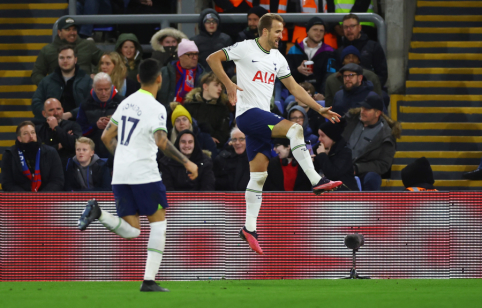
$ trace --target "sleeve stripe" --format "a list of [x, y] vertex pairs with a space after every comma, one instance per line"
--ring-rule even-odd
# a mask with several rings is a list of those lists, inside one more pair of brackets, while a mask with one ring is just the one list
[[110, 119], [112, 123], [118, 126], [118, 122], [116, 121], [112, 118]]
[[280, 77], [277, 78], [281, 80], [282, 79], [287, 78], [291, 76], [291, 73], [288, 74], [284, 76]]
[[163, 128], [158, 128], [154, 130], [153, 133], [155, 133], [160, 130], [165, 131], [167, 134], [167, 129]]
[[224, 53], [226, 57], [227, 61], [231, 61], [229, 60], [229, 56], [226, 50], [223, 48], [222, 50]]

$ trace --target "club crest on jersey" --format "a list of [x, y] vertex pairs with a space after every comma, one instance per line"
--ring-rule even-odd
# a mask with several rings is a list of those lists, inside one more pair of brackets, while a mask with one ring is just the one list
[[252, 81], [256, 81], [258, 80], [263, 83], [272, 84], [274, 84], [275, 80], [275, 74], [273, 73], [269, 74], [268, 72], [264, 72], [264, 75], [261, 71], [257, 71], [257, 72]]

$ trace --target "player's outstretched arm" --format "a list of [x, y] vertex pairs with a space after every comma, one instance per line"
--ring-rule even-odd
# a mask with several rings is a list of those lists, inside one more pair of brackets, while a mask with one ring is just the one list
[[198, 166], [192, 162], [175, 147], [169, 140], [165, 131], [159, 130], [154, 133], [156, 145], [161, 149], [166, 156], [175, 160], [183, 165], [189, 173], [188, 176], [193, 181], [198, 175]]
[[208, 56], [206, 60], [209, 65], [214, 73], [218, 78], [222, 82], [226, 88], [229, 100], [232, 105], [235, 105], [237, 101], [237, 90], [244, 91], [234, 83], [231, 80], [227, 75], [224, 70], [222, 63], [227, 60], [225, 53], [221, 50], [218, 51]]
[[295, 80], [292, 76], [287, 78], [281, 79], [282, 83], [286, 86], [290, 93], [294, 95], [296, 99], [307, 105], [312, 109], [318, 112], [324, 117], [328, 119], [333, 123], [340, 121], [340, 115], [332, 111], [331, 112], [331, 107], [326, 108], [318, 104]]
[[117, 136], [118, 126], [113, 123], [110, 121], [107, 125], [102, 134], [101, 139], [104, 144], [111, 154], [114, 155], [115, 153], [116, 148], [117, 144]]

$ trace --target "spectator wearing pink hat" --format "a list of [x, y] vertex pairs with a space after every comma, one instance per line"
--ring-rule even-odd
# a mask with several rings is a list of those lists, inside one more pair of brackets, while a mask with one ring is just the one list
[[178, 46], [178, 51], [177, 51], [179, 60], [173, 61], [161, 69], [162, 75], [162, 85], [157, 95], [157, 100], [163, 104], [169, 113], [170, 111], [169, 103], [175, 101], [184, 104], [185, 95], [193, 89], [201, 86], [200, 80], [205, 71], [204, 67], [198, 63], [199, 55], [199, 50], [194, 42], [184, 38]]

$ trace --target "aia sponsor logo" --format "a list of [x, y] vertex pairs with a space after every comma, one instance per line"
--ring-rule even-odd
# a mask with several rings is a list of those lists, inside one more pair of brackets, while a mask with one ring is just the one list
[[258, 80], [263, 83], [272, 84], [274, 85], [275, 79], [275, 74], [273, 73], [264, 72], [264, 75], [261, 71], [257, 71], [252, 81], [258, 81]]

